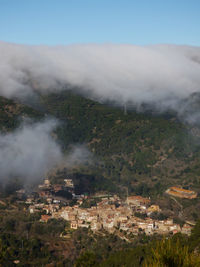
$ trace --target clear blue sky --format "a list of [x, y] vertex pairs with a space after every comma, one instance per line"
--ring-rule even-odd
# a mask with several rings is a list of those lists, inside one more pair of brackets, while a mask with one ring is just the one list
[[11, 42], [30, 44], [48, 44], [53, 45], [57, 44], [86, 43], [90, 42], [97, 43], [104, 43], [108, 42], [117, 43], [147, 44], [160, 43], [190, 44], [200, 46], [200, 0], [0, 0], [0, 40]]

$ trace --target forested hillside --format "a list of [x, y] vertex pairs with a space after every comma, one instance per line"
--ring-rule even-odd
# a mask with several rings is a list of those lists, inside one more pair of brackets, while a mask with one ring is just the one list
[[34, 120], [42, 119], [43, 118], [43, 114], [41, 112], [34, 109], [26, 105], [20, 104], [17, 100], [15, 101], [0, 96], [0, 129], [1, 133], [3, 132], [7, 132], [12, 131], [17, 128], [22, 121], [27, 118]]
[[[27, 101], [21, 102], [0, 97], [0, 125], [1, 135], [12, 132], [19, 127], [21, 123], [28, 121], [31, 122], [42, 121], [46, 118], [56, 118], [59, 122], [51, 135], [61, 147], [64, 154], [68, 154], [72, 145], [83, 144], [91, 151], [92, 163], [70, 169], [65, 168], [52, 171], [51, 182], [60, 184], [68, 174], [73, 180], [75, 185], [75, 193], [79, 194], [84, 193], [93, 194], [97, 192], [108, 192], [120, 194], [124, 196], [128, 193], [151, 197], [151, 201], [159, 204], [165, 214], [160, 214], [165, 218], [173, 212], [174, 222], [181, 224], [188, 219], [195, 221], [200, 217], [197, 211], [200, 207], [199, 198], [191, 200], [186, 199], [178, 200], [178, 204], [163, 193], [170, 185], [177, 185], [194, 190], [200, 194], [200, 166], [199, 162], [200, 150], [199, 129], [197, 125], [186, 124], [172, 112], [158, 114], [149, 109], [143, 112], [128, 108], [126, 112], [122, 108], [115, 105], [99, 103], [71, 91], [67, 91], [58, 94], [38, 95], [38, 103], [31, 104]], [[34, 266], [41, 262], [45, 264], [56, 261], [68, 266], [157, 266], [165, 260], [183, 262], [183, 258], [187, 258], [191, 266], [199, 266], [199, 257], [193, 252], [199, 250], [199, 222], [190, 237], [176, 235], [171, 241], [153, 241], [160, 240], [160, 236], [149, 237], [141, 234], [136, 237], [133, 243], [128, 243], [111, 234], [93, 235], [90, 230], [80, 229], [71, 233], [71, 240], [64, 241], [60, 236], [60, 232], [64, 232], [67, 226], [67, 222], [63, 220], [56, 221], [53, 219], [44, 224], [36, 220], [34, 216], [24, 213], [23, 206], [15, 207], [15, 195], [9, 195], [15, 189], [20, 189], [21, 184], [17, 183], [12, 187], [9, 183], [6, 188], [6, 200], [9, 204], [7, 210], [4, 195], [1, 195], [3, 200], [1, 204], [2, 216], [0, 216], [1, 228], [0, 242], [1, 264], [13, 263], [16, 257], [20, 259], [21, 263], [29, 266], [31, 259]], [[155, 257], [158, 250], [164, 252], [159, 254], [159, 258]], [[20, 220], [14, 221], [19, 212]], [[30, 261], [24, 258], [30, 254]], [[94, 205], [89, 201], [84, 205]], [[174, 253], [181, 250], [181, 254]], [[180, 217], [180, 205], [182, 213]]]
[[71, 91], [60, 94], [53, 94], [46, 96], [42, 96], [41, 100], [46, 109], [47, 113], [58, 118], [63, 122], [57, 131], [58, 137], [65, 151], [70, 143], [85, 143], [96, 156], [100, 163], [97, 167], [104, 176], [111, 179], [118, 184], [122, 184], [128, 186], [129, 190], [139, 194], [148, 195], [149, 193], [156, 194], [164, 189], [167, 185], [180, 184], [186, 187], [199, 187], [199, 176], [200, 172], [199, 157], [200, 146], [198, 133], [199, 129], [195, 126], [185, 125], [172, 114], [157, 114], [150, 112], [138, 113], [132, 109], [125, 113], [122, 108], [116, 107], [109, 105], [104, 105], [73, 93]]
[[56, 131], [57, 140], [61, 145], [64, 152], [68, 150], [69, 145], [74, 144], [86, 144], [91, 152], [94, 154], [95, 161], [94, 166], [90, 166], [91, 170], [89, 171], [107, 178], [117, 185], [121, 185], [129, 188], [129, 192], [145, 195], [153, 195], [162, 194], [165, 189], [170, 185], [180, 185], [186, 188], [195, 188], [198, 192], [200, 189], [200, 182], [199, 178], [200, 172], [199, 156], [200, 150], [199, 134], [200, 130], [197, 126], [193, 126], [182, 123], [174, 114], [168, 113], [159, 114], [151, 111], [141, 113], [137, 112], [133, 109], [129, 109], [126, 113], [120, 107], [98, 103], [71, 91], [66, 91], [58, 94], [40, 95], [40, 103], [38, 103], [38, 108], [32, 107], [28, 104], [24, 105], [1, 97], [1, 104], [0, 123], [1, 131], [9, 131], [17, 127], [21, 120], [28, 117], [36, 119], [40, 119], [46, 116], [56, 117], [60, 123]]

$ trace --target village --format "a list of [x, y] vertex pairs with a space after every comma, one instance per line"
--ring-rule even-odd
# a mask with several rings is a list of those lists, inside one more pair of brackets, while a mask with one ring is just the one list
[[[119, 233], [132, 236], [144, 233], [148, 235], [158, 234], [163, 235], [181, 233], [188, 235], [191, 234], [192, 225], [185, 223], [182, 227], [178, 224], [174, 223], [172, 218], [161, 220], [151, 218], [151, 214], [162, 212], [159, 206], [151, 203], [151, 199], [140, 196], [127, 196], [125, 200], [121, 200], [117, 195], [100, 195], [92, 198], [97, 200], [95, 204], [88, 207], [84, 205], [91, 197], [84, 195], [74, 195], [74, 185], [72, 179], [65, 179], [64, 181], [65, 185], [52, 185], [48, 179], [45, 179], [43, 184], [38, 186], [38, 197], [30, 196], [26, 198], [25, 203], [27, 205], [29, 212], [33, 214], [39, 212], [41, 213], [40, 221], [44, 223], [53, 218], [56, 219], [62, 218], [70, 223], [70, 228], [75, 230], [79, 228], [88, 228], [95, 233], [104, 230], [110, 233]], [[62, 191], [64, 187], [72, 196], [72, 200], [76, 200], [71, 205], [61, 197], [53, 195], [51, 191], [56, 192]], [[22, 191], [18, 191], [18, 193], [23, 193]]]

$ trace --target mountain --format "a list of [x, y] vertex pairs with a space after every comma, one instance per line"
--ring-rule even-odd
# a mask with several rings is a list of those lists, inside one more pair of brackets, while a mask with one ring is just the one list
[[[62, 125], [57, 129], [58, 140], [61, 142], [64, 152], [71, 143], [85, 143], [94, 154], [98, 161], [97, 167], [104, 177], [108, 178], [117, 184], [121, 184], [129, 187], [130, 192], [145, 194], [153, 193], [157, 194], [164, 190], [166, 186], [177, 184], [190, 188], [198, 189], [199, 185], [198, 178], [200, 173], [199, 160], [200, 147], [199, 138], [199, 127], [185, 124], [178, 119], [174, 114], [156, 114], [152, 112], [139, 113], [132, 109], [125, 114], [121, 108], [114, 106], [102, 104], [73, 93], [72, 90], [64, 93], [41, 96], [41, 102], [43, 105], [46, 113], [57, 118], [62, 121]], [[141, 185], [145, 185], [143, 189]]]
[[29, 118], [33, 120], [37, 120], [42, 118], [43, 114], [40, 112], [26, 105], [21, 104], [20, 102], [16, 100], [16, 101], [5, 98], [1, 96], [0, 97], [0, 131], [5, 133], [8, 132], [12, 131], [18, 127], [22, 119]]
[[[165, 195], [165, 190], [170, 186], [176, 185], [193, 190], [200, 194], [200, 166], [199, 162], [200, 150], [200, 131], [198, 123], [189, 123], [183, 118], [191, 114], [193, 109], [198, 116], [199, 104], [199, 96], [194, 94], [185, 104], [186, 108], [181, 117], [171, 111], [159, 113], [149, 106], [145, 105], [140, 113], [134, 106], [120, 107], [113, 103], [100, 103], [90, 99], [73, 90], [52, 94], [37, 94], [37, 101], [22, 100], [17, 99], [11, 100], [0, 96], [0, 126], [1, 136], [5, 136], [19, 128], [22, 122], [36, 123], [43, 121], [47, 118], [55, 118], [58, 122], [51, 135], [61, 148], [64, 155], [68, 155], [72, 147], [78, 145], [85, 145], [91, 153], [92, 162], [69, 169], [61, 166], [51, 172], [50, 177], [52, 183], [59, 183], [67, 176], [71, 176], [75, 184], [75, 190], [77, 194], [86, 193], [107, 192], [116, 193], [122, 196], [129, 194], [136, 194], [151, 197], [151, 201], [159, 205], [166, 214], [173, 214], [174, 221], [181, 224], [186, 220], [196, 220], [200, 218], [197, 211], [200, 207], [199, 197], [193, 200], [181, 199], [175, 200]], [[0, 253], [2, 257], [2, 263], [14, 262], [16, 256], [12, 251], [18, 251], [20, 260], [28, 266], [30, 260], [25, 260], [24, 253], [29, 253], [34, 264], [53, 262], [58, 260], [67, 266], [72, 266], [72, 262], [77, 266], [117, 266], [117, 262], [125, 266], [142, 266], [146, 261], [152, 264], [153, 256], [158, 251], [163, 250], [163, 258], [167, 248], [171, 258], [181, 260], [187, 256], [189, 262], [193, 262], [198, 265], [199, 259], [193, 251], [199, 247], [199, 222], [195, 227], [190, 237], [176, 235], [169, 241], [155, 241], [159, 236], [151, 236], [139, 235], [129, 244], [115, 235], [103, 233], [94, 235], [88, 230], [82, 229], [72, 232], [70, 240], [64, 240], [59, 235], [69, 226], [67, 221], [51, 219], [46, 225], [39, 222], [40, 214], [29, 214], [21, 203], [16, 204], [15, 195], [5, 198], [1, 197], [0, 208], [2, 212], [0, 218], [1, 242]], [[7, 186], [7, 191], [12, 192], [22, 185], [16, 184], [13, 188]], [[174, 251], [179, 251], [183, 248], [183, 253], [175, 256]], [[8, 202], [9, 208], [5, 209]], [[10, 246], [14, 249], [9, 251]], [[180, 207], [182, 212], [180, 217]]]
[[[179, 185], [200, 192], [200, 183], [199, 179], [200, 171], [199, 157], [200, 153], [200, 129], [194, 125], [186, 124], [172, 112], [162, 113], [155, 112], [148, 107], [142, 112], [137, 112], [134, 107], [130, 108], [125, 112], [122, 108], [110, 103], [103, 104], [90, 99], [72, 90], [62, 92], [54, 94], [38, 95], [38, 102], [33, 104], [26, 101], [22, 104], [17, 100], [13, 101], [2, 97], [0, 99], [0, 128], [2, 132], [11, 131], [19, 125], [20, 121], [29, 118], [34, 121], [42, 119], [47, 116], [57, 118], [60, 123], [55, 131], [56, 140], [61, 146], [64, 153], [66, 153], [72, 144], [85, 144], [93, 154], [94, 161], [92, 166], [86, 166], [82, 171], [85, 175], [83, 180], [89, 180], [93, 179], [93, 184], [88, 191], [92, 192], [102, 190], [121, 192], [125, 192], [127, 187], [129, 194], [133, 193], [145, 196], [162, 196], [167, 187], [174, 185]], [[193, 95], [189, 101], [198, 110], [198, 96]], [[81, 177], [81, 173], [75, 175]], [[66, 175], [64, 171], [62, 175]]]

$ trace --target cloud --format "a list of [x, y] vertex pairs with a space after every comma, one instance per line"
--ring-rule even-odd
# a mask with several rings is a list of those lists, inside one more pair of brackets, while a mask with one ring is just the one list
[[[177, 111], [180, 117], [184, 118], [187, 122], [195, 123], [200, 117], [199, 108], [195, 100], [200, 92], [200, 47], [165, 45], [142, 46], [105, 44], [100, 45], [94, 44], [59, 46], [52, 47], [46, 46], [27, 46], [0, 42], [0, 95], [10, 98], [15, 97], [21, 98], [32, 95], [38, 90], [42, 93], [64, 90], [69, 86], [77, 88], [91, 98], [100, 101], [113, 101], [120, 105], [131, 103], [140, 110], [144, 103], [153, 105], [157, 111], [165, 111], [169, 109]], [[90, 157], [89, 152], [83, 146], [75, 146], [67, 157], [63, 155], [59, 146], [50, 134], [57, 125], [56, 121], [48, 119], [39, 123], [25, 123], [13, 133], [0, 134], [0, 178], [14, 175], [21, 176], [28, 180], [33, 180], [41, 179], [45, 174], [50, 169], [61, 163], [69, 167], [74, 164], [87, 162]]]
[[182, 104], [182, 100], [186, 99], [195, 92], [200, 92], [200, 48], [187, 46], [165, 45], [140, 46], [128, 45], [105, 44], [99, 45], [95, 44], [75, 45], [48, 47], [50, 46], [26, 46], [0, 42], [0, 53], [1, 57], [0, 66], [0, 94], [4, 96], [11, 97], [16, 96], [21, 97], [27, 94], [31, 94], [34, 89], [43, 92], [62, 90], [68, 85], [81, 88], [82, 92], [89, 94], [89, 97], [101, 101], [111, 100], [116, 102], [121, 105], [129, 101], [139, 108], [144, 103], [154, 104], [158, 110], [165, 110], [170, 108], [179, 112]]
[[3, 179], [12, 176], [17, 176], [26, 180], [32, 180], [36, 181], [42, 178], [49, 169], [57, 164], [63, 157], [60, 148], [52, 137], [51, 134], [52, 130], [57, 126], [57, 122], [53, 120], [47, 120], [42, 122], [32, 124], [28, 123], [24, 123], [20, 128], [15, 131], [11, 133], [5, 134], [0, 134], [0, 178]]
[[76, 145], [78, 144], [74, 145], [71, 145], [70, 149], [67, 155], [66, 154], [66, 159], [64, 162], [65, 167], [70, 168], [74, 168], [72, 167], [86, 164], [92, 164], [92, 163], [94, 159], [94, 154], [92, 160], [92, 155], [91, 153], [84, 144], [80, 145], [81, 144]]
[[44, 121], [36, 123], [31, 123], [31, 121], [23, 123], [18, 129], [11, 133], [4, 134], [0, 134], [0, 180], [3, 181], [12, 176], [21, 178], [27, 182], [37, 182], [43, 178], [52, 169], [60, 165], [67, 168], [86, 163], [89, 159], [90, 155], [89, 151], [82, 145], [73, 146], [66, 156], [63, 154], [60, 147], [52, 136], [52, 132], [58, 124], [57, 120], [47, 119]]

